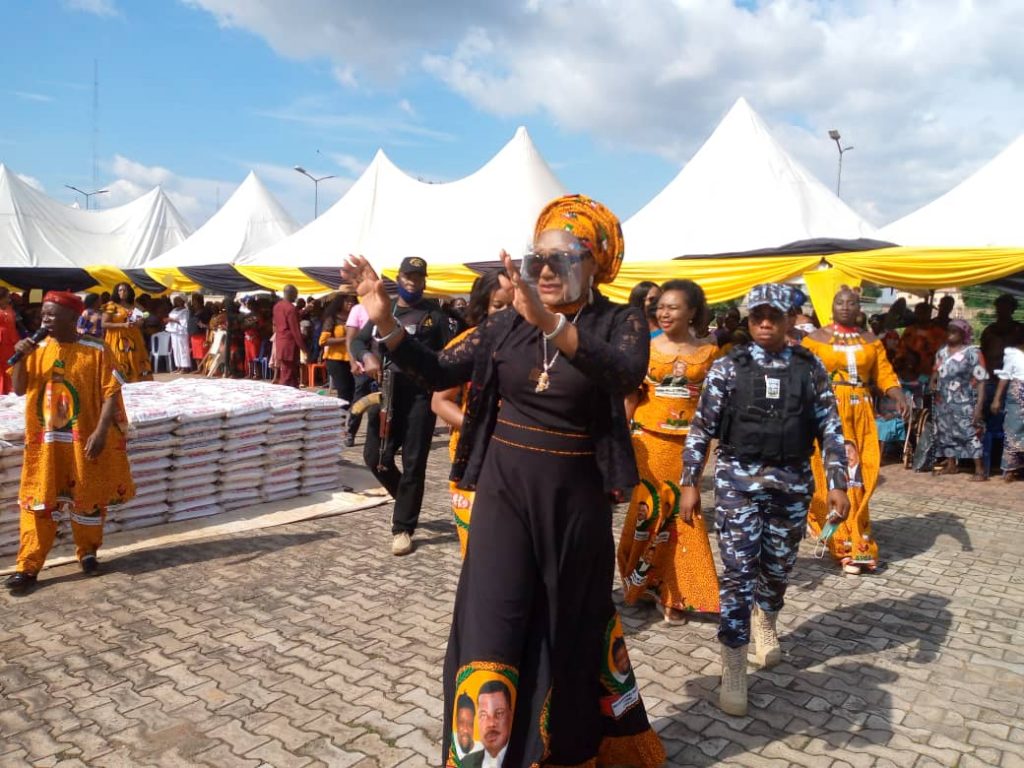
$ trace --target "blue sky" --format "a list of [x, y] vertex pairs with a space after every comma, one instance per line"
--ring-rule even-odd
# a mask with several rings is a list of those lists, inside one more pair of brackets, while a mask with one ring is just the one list
[[[527, 124], [535, 143], [566, 185], [580, 189], [601, 188], [610, 205], [628, 213], [639, 207], [679, 170], [673, 162], [654, 154], [603, 147], [584, 134], [561, 131], [548, 120], [527, 115], [503, 118], [485, 114], [431, 78], [418, 74], [368, 90], [342, 87], [323, 56], [303, 62], [279, 56], [260, 38], [244, 30], [220, 28], [210, 13], [175, 2], [120, 2], [116, 15], [96, 15], [50, 0], [27, 3], [6, 3], [1, 11], [4, 29], [18, 30], [0, 49], [0, 62], [10, 75], [0, 93], [0, 160], [16, 171], [39, 181], [48, 194], [70, 203], [77, 198], [64, 184], [92, 189], [93, 59], [99, 60], [98, 181], [101, 188], [114, 179], [113, 156], [120, 155], [146, 167], [159, 166], [185, 178], [221, 180], [220, 201], [259, 163], [290, 173], [291, 166], [302, 165], [318, 175], [337, 174], [346, 178], [321, 186], [321, 211], [340, 196], [347, 183], [381, 146], [403, 170], [428, 180], [450, 180], [473, 172], [509, 140], [519, 124]], [[304, 222], [313, 216], [312, 184], [295, 173], [296, 191], [264, 173], [263, 178], [297, 219]], [[194, 227], [211, 211], [205, 205], [184, 212]], [[334, 156], [347, 156], [341, 165]]]
[[737, 97], [744, 95], [765, 118], [784, 147], [830, 185], [836, 152], [824, 133], [836, 125], [857, 149], [844, 163], [844, 200], [874, 224], [885, 223], [935, 198], [1000, 151], [1024, 127], [1023, 69], [1013, 31], [1024, 27], [1024, 5], [1014, 0], [990, 0], [983, 13], [966, 0], [758, 0], [696, 0], [683, 4], [660, 0], [444, 0], [439, 2], [328, 0], [9, 0], [0, 6], [5, 80], [0, 89], [0, 160], [63, 202], [75, 199], [63, 184], [92, 185], [92, 67], [99, 60], [98, 183], [113, 191], [100, 205], [120, 204], [160, 182], [193, 226], [201, 224], [253, 167], [296, 218], [304, 222], [312, 216], [312, 184], [291, 170], [293, 164], [342, 178], [321, 186], [321, 211], [344, 191], [380, 146], [405, 171], [428, 180], [450, 180], [476, 170], [523, 125], [566, 186], [602, 199], [626, 219], [672, 179]]

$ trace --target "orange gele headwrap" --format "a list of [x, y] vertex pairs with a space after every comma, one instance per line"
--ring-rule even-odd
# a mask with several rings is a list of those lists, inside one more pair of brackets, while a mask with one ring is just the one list
[[53, 303], [65, 307], [74, 311], [79, 315], [83, 313], [85, 309], [83, 300], [76, 294], [66, 291], [48, 291], [43, 298], [43, 303]]
[[594, 279], [595, 283], [608, 283], [614, 280], [622, 263], [624, 254], [624, 241], [619, 220], [605, 205], [584, 195], [576, 194], [563, 196], [552, 201], [540, 213], [535, 228], [535, 238], [545, 230], [564, 230], [576, 237], [585, 248], [590, 251], [599, 267]]

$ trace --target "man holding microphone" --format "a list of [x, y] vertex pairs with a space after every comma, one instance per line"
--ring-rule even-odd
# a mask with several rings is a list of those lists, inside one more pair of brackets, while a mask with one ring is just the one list
[[15, 393], [26, 396], [25, 429], [25, 452], [19, 496], [20, 518], [20, 543], [16, 570], [3, 584], [13, 592], [22, 592], [34, 586], [55, 538], [59, 520], [69, 518], [80, 564], [85, 575], [98, 574], [97, 551], [102, 543], [104, 518], [108, 506], [128, 502], [135, 494], [125, 447], [123, 403], [121, 397], [121, 376], [115, 371], [110, 351], [101, 340], [77, 334], [76, 323], [85, 305], [74, 293], [52, 291], [43, 296], [41, 333], [17, 343], [11, 374]]
[[721, 645], [722, 671], [720, 706], [727, 714], [742, 716], [747, 712], [747, 650], [752, 634], [757, 662], [768, 668], [782, 660], [775, 625], [805, 526], [814, 483], [810, 460], [817, 439], [824, 454], [831, 519], [843, 520], [850, 510], [845, 442], [829, 377], [821, 362], [809, 351], [787, 343], [787, 314], [793, 311], [789, 287], [781, 284], [754, 285], [747, 297], [751, 343], [738, 345], [712, 365], [691, 425], [683, 456], [679, 515], [688, 523], [700, 509], [699, 485], [712, 439], [719, 439], [715, 478], [716, 529], [724, 572], [720, 582], [721, 611], [718, 637]]

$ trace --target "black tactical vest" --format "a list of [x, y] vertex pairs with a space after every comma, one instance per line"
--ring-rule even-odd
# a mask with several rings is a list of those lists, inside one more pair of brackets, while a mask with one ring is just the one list
[[734, 360], [736, 372], [735, 390], [729, 397], [723, 409], [717, 436], [723, 453], [741, 460], [778, 464], [790, 464], [804, 461], [812, 455], [817, 432], [814, 410], [816, 397], [812, 380], [814, 354], [801, 347], [794, 347], [790, 366], [784, 370], [763, 369], [753, 358], [747, 346], [743, 345], [732, 350], [728, 355]]

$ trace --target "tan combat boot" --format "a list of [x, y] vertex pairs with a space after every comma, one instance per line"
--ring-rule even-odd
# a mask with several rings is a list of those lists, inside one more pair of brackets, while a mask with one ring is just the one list
[[721, 643], [721, 653], [722, 673], [719, 698], [720, 709], [727, 714], [737, 716], [745, 716], [747, 712], [747, 680], [746, 671], [748, 646], [744, 645], [737, 648], [731, 648]]
[[752, 611], [751, 620], [751, 634], [754, 646], [754, 656], [757, 663], [764, 668], [769, 668], [779, 663], [782, 659], [782, 653], [776, 631], [776, 625], [778, 613], [765, 611], [755, 604]]

